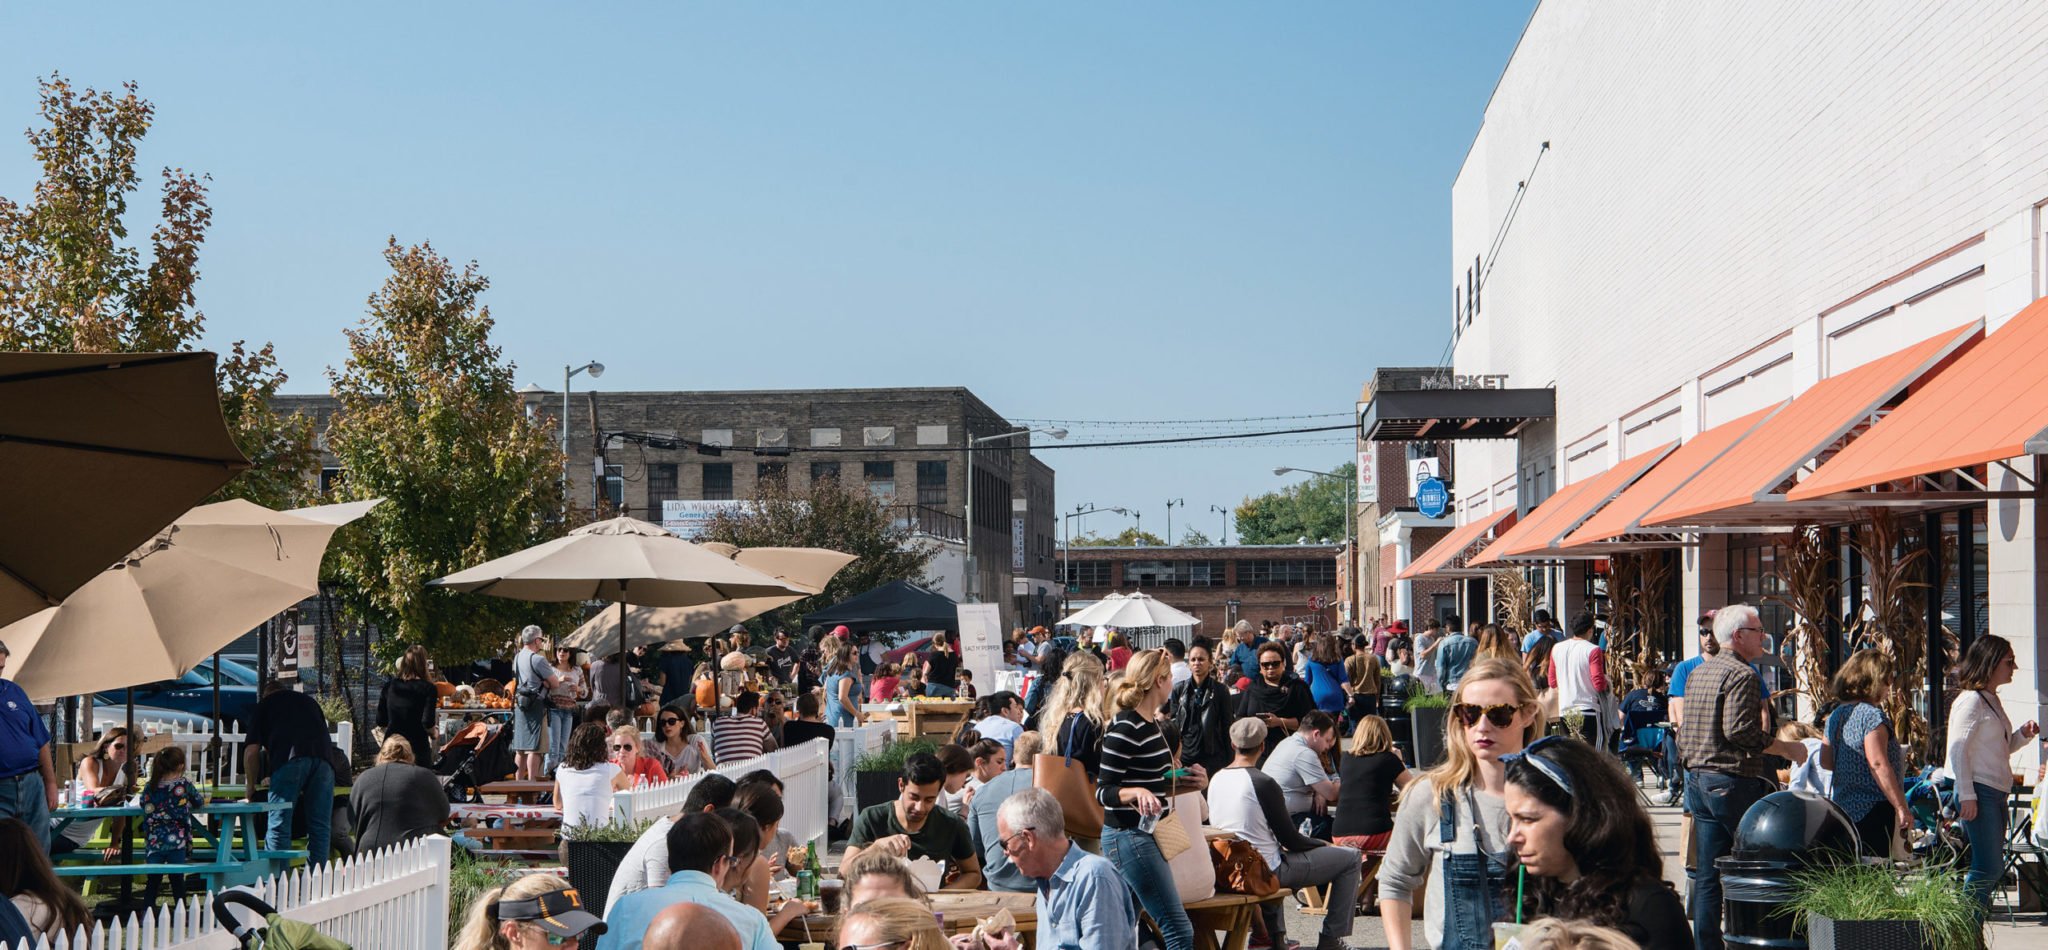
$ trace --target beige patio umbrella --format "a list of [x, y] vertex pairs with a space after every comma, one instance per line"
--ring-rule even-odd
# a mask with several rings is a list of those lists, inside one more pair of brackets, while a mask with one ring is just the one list
[[[628, 606], [691, 607], [749, 598], [808, 595], [813, 592], [740, 563], [731, 557], [684, 540], [657, 525], [624, 516], [583, 526], [567, 535], [428, 582], [429, 586], [537, 602], [614, 601], [622, 618]], [[626, 652], [627, 622], [621, 618], [618, 635], [620, 654]], [[619, 663], [619, 694], [626, 694], [626, 664]]]
[[0, 623], [10, 623], [60, 602], [250, 465], [231, 440], [219, 406], [214, 353], [150, 354], [0, 353], [0, 502]]
[[[208, 656], [270, 618], [317, 593], [321, 561], [338, 524], [334, 512], [312, 509], [314, 517], [273, 511], [242, 499], [193, 508], [126, 558], [106, 569], [62, 603], [0, 629], [0, 639], [10, 646], [13, 678], [34, 698], [88, 694], [182, 675]], [[359, 517], [368, 507], [354, 503], [339, 514]]]
[[631, 606], [622, 611], [601, 611], [559, 642], [563, 645], [591, 651], [615, 641], [622, 621], [630, 629], [624, 648], [710, 636], [762, 614], [821, 592], [834, 575], [857, 558], [849, 554], [818, 548], [782, 548], [772, 547], [741, 549], [724, 543], [699, 543], [698, 547], [713, 551], [806, 591], [804, 593], [742, 599], [684, 608]]

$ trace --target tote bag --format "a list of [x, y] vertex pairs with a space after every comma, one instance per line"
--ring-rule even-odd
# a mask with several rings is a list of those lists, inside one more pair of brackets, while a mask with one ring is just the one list
[[[1060, 743], [1066, 754], [1037, 754], [1033, 763], [1033, 786], [1051, 792], [1063, 808], [1066, 830], [1070, 836], [1092, 839], [1102, 837], [1103, 808], [1096, 797], [1096, 787], [1082, 763], [1074, 760], [1071, 740]], [[1070, 722], [1068, 732], [1072, 731]]]

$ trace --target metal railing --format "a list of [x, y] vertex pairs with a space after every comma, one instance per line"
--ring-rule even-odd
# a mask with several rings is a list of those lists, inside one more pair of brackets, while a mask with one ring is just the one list
[[963, 516], [922, 505], [900, 504], [891, 506], [891, 513], [897, 526], [906, 528], [914, 533], [951, 541], [964, 541], [966, 537], [966, 523]]

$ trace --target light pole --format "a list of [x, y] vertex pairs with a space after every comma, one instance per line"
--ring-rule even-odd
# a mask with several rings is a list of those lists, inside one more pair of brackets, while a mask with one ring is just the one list
[[1170, 499], [1166, 501], [1167, 516], [1167, 532], [1165, 538], [1166, 545], [1170, 546], [1174, 544], [1171, 528], [1172, 509], [1177, 506], [1185, 507], [1186, 503], [1185, 499]]
[[603, 375], [605, 368], [600, 362], [591, 361], [579, 367], [565, 366], [562, 399], [561, 438], [561, 450], [564, 456], [563, 469], [563, 510], [566, 518], [569, 507], [570, 466], [569, 453], [570, 403], [570, 387], [572, 378], [576, 375], [587, 372], [595, 380]]
[[1223, 529], [1219, 539], [1219, 543], [1224, 546], [1228, 546], [1228, 540], [1230, 520], [1230, 511], [1220, 506], [1212, 504], [1209, 508], [1211, 512], [1224, 515], [1223, 525]]
[[1282, 476], [1291, 472], [1295, 472], [1340, 480], [1345, 483], [1346, 508], [1344, 517], [1345, 527], [1345, 538], [1346, 576], [1350, 578], [1350, 588], [1356, 590], [1358, 579], [1354, 576], [1357, 557], [1353, 540], [1353, 530], [1356, 512], [1353, 494], [1355, 487], [1355, 479], [1345, 477], [1332, 473], [1295, 467], [1281, 466], [1273, 469], [1275, 476]]
[[1036, 432], [1043, 433], [1057, 440], [1063, 440], [1069, 433], [1064, 427], [1018, 428], [1010, 431], [977, 438], [970, 435], [965, 444], [966, 484], [964, 537], [966, 574], [963, 585], [967, 603], [980, 603], [980, 586], [978, 574], [978, 561], [974, 547], [974, 451], [978, 445], [1017, 437]]
[[1061, 581], [1063, 605], [1067, 603], [1067, 589], [1070, 583], [1071, 567], [1072, 527], [1074, 519], [1099, 511], [1109, 511], [1127, 516], [1131, 514], [1130, 510], [1120, 507], [1100, 507], [1089, 504], [1078, 504], [1074, 512], [1063, 515], [1062, 525], [1065, 541], [1062, 547], [1062, 576]]

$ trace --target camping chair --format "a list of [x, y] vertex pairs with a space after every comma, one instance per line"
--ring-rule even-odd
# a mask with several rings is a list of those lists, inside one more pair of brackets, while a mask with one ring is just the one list
[[1655, 775], [1661, 777], [1666, 774], [1666, 762], [1664, 749], [1667, 730], [1657, 723], [1663, 718], [1654, 710], [1629, 710], [1624, 715], [1623, 739], [1618, 755], [1634, 779], [1639, 796], [1647, 807], [1651, 803], [1641, 785], [1643, 767], [1647, 764]]

